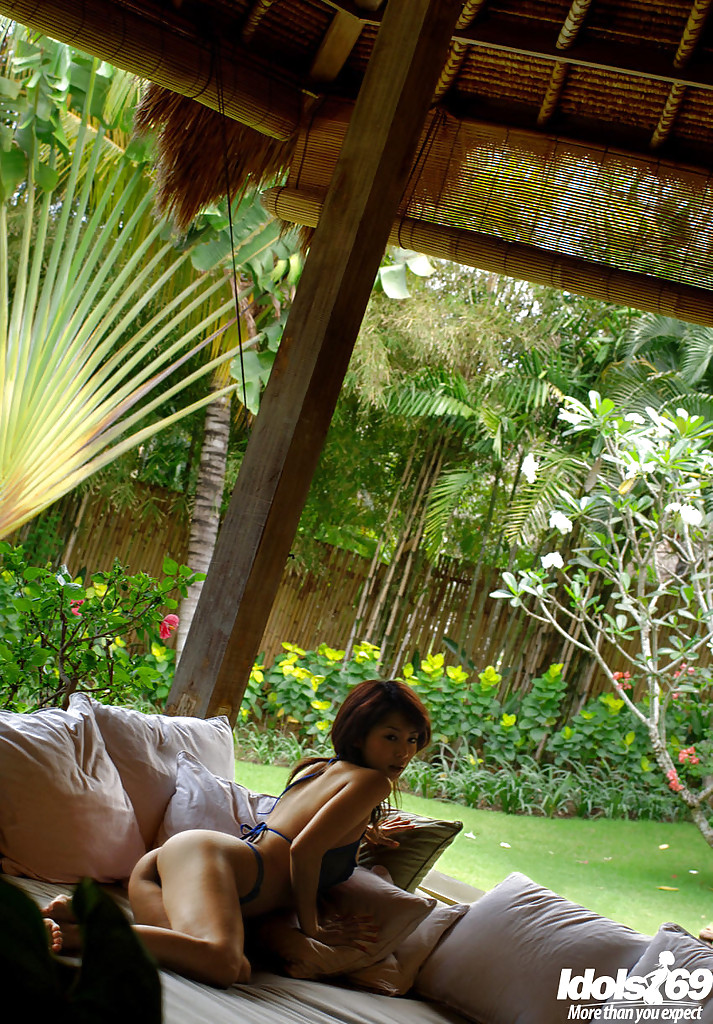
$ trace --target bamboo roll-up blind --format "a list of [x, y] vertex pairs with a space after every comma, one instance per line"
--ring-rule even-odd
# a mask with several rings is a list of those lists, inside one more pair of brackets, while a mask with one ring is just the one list
[[0, 0], [0, 14], [67, 44], [75, 46], [132, 73], [217, 110], [221, 92], [226, 115], [273, 138], [288, 139], [298, 126], [301, 98], [299, 89], [286, 74], [277, 78], [275, 68], [227, 39], [211, 40], [208, 29], [203, 37], [192, 31], [172, 32], [159, 20], [107, 0]]
[[[433, 237], [461, 238], [465, 232], [543, 251], [541, 266], [553, 266], [561, 256], [603, 266], [595, 278], [619, 281], [607, 268], [706, 290], [713, 288], [713, 177], [708, 169], [680, 168], [664, 160], [486, 124], [458, 121], [436, 110], [424, 132], [420, 150], [399, 211], [406, 220], [434, 227]], [[347, 109], [325, 104], [317, 117], [300, 131], [288, 184], [302, 193], [321, 195], [326, 192], [348, 121]], [[641, 280], [629, 300], [634, 305], [653, 301], [658, 310], [663, 294], [670, 305], [671, 289]], [[688, 293], [683, 288], [681, 294], [687, 317], [697, 321], [696, 292]], [[632, 291], [633, 279], [625, 278], [624, 292]]]
[[[566, 255], [562, 255], [522, 243], [510, 242], [475, 232], [402, 217], [392, 228], [388, 243], [484, 270], [635, 308], [713, 327], [713, 292], [693, 286], [675, 283]], [[316, 227], [321, 210], [323, 197], [285, 187], [278, 187], [262, 193], [262, 200], [268, 211], [285, 221]]]

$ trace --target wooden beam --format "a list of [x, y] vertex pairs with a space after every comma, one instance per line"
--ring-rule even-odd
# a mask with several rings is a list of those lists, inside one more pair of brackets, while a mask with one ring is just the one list
[[361, 33], [363, 25], [361, 19], [343, 11], [336, 11], [312, 64], [309, 77], [312, 82], [331, 82], [337, 77], [348, 58]]
[[167, 704], [168, 711], [198, 715], [225, 714], [235, 720], [328, 429], [387, 238], [401, 198], [462, 0], [390, 0], [381, 26], [332, 180], [267, 388], [265, 392]]

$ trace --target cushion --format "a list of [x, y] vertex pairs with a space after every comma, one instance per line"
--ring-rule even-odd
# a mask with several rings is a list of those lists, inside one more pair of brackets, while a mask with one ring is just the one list
[[153, 845], [167, 805], [175, 787], [177, 753], [182, 750], [192, 752], [211, 772], [230, 779], [234, 773], [234, 749], [232, 731], [225, 716], [208, 719], [142, 713], [132, 709], [102, 704], [84, 694], [74, 693], [70, 701], [70, 709], [79, 714], [93, 712], [108, 753], [117, 768], [124, 788], [132, 803], [143, 839], [148, 847]]
[[368, 914], [372, 916], [378, 931], [378, 939], [365, 950], [350, 945], [328, 946], [303, 934], [299, 928], [296, 916], [291, 912], [272, 915], [256, 925], [260, 943], [279, 958], [286, 973], [296, 978], [315, 978], [344, 974], [361, 969], [383, 959], [397, 948], [417, 927], [435, 906], [436, 901], [407, 893], [368, 870], [358, 867], [348, 880], [332, 888], [322, 903], [321, 912], [327, 916], [338, 915], [349, 917]]
[[390, 996], [404, 996], [413, 986], [417, 974], [424, 961], [433, 951], [445, 932], [470, 909], [466, 903], [449, 906], [438, 904], [408, 937], [386, 958], [370, 966], [349, 973], [348, 980], [359, 987], [365, 988]]
[[376, 846], [366, 841], [362, 842], [359, 853], [359, 864], [370, 869], [379, 864], [387, 869], [395, 885], [409, 892], [414, 892], [428, 871], [463, 828], [462, 822], [439, 820], [398, 810], [397, 815], [407, 819], [415, 826], [399, 836], [399, 847], [393, 848]]
[[650, 939], [626, 927], [579, 906], [532, 881], [521, 873], [513, 873], [470, 907], [425, 962], [417, 976], [415, 990], [424, 997], [444, 1003], [480, 1024], [557, 1024], [568, 1020], [570, 1000], [557, 1000], [561, 970], [570, 969], [575, 976], [591, 968], [597, 973], [615, 976], [620, 969], [630, 970], [647, 947]]
[[[709, 1023], [713, 1022], [713, 995], [711, 991], [713, 975], [713, 949], [675, 923], [665, 923], [661, 927], [640, 958], [630, 971], [627, 980], [627, 987], [633, 996], [635, 1005], [659, 1008], [658, 1017], [662, 1017], [662, 1008], [676, 1006], [682, 1010], [678, 1020], [691, 1019]], [[622, 1007], [630, 1007], [633, 1001], [622, 998], [622, 993], [616, 992], [607, 1002]], [[685, 1008], [701, 1008], [701, 1016], [684, 1017]], [[661, 980], [661, 985], [651, 988], [652, 981]], [[662, 968], [660, 956], [663, 952], [666, 958]], [[633, 989], [635, 979], [641, 979], [640, 985]], [[697, 993], [704, 998], [695, 998]], [[670, 1013], [666, 1017], [674, 1020]], [[656, 998], [656, 991], [661, 999]]]
[[269, 814], [275, 803], [276, 797], [253, 792], [237, 783], [218, 777], [211, 772], [192, 754], [183, 751], [178, 754], [176, 766], [176, 789], [168, 804], [158, 836], [160, 842], [181, 831], [198, 828], [212, 829], [240, 837], [242, 824], [253, 825], [262, 820]]
[[131, 802], [123, 789], [117, 769], [109, 757], [91, 711], [82, 715], [54, 708], [27, 714], [0, 712], [0, 849], [3, 872], [54, 882], [76, 882], [86, 875], [104, 883], [126, 879], [145, 849]]

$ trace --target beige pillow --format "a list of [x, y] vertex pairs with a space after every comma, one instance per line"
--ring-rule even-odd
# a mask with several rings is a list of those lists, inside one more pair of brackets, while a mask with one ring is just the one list
[[225, 716], [204, 720], [200, 718], [145, 714], [132, 709], [102, 704], [84, 694], [76, 693], [71, 697], [70, 710], [80, 714], [93, 713], [110, 757], [116, 766], [123, 785], [132, 803], [143, 839], [149, 848], [153, 845], [169, 800], [174, 791], [176, 778], [176, 759], [179, 751], [185, 750], [195, 755], [212, 773], [230, 779], [234, 773], [234, 749], [232, 731]]
[[462, 822], [436, 819], [397, 810], [393, 815], [408, 819], [414, 827], [398, 836], [399, 846], [394, 848], [376, 846], [364, 840], [360, 847], [358, 860], [360, 865], [370, 869], [377, 865], [384, 866], [396, 886], [413, 893], [429, 870], [462, 829]]
[[54, 708], [28, 714], [0, 713], [0, 853], [4, 872], [52, 882], [76, 882], [86, 875], [104, 883], [126, 879], [145, 849], [132, 806], [121, 784], [117, 769], [108, 755], [91, 711], [80, 715]]
[[618, 969], [631, 969], [649, 944], [648, 937], [575, 904], [515, 872], [471, 906], [429, 956], [417, 976], [415, 988], [422, 997], [444, 1003], [479, 1024], [559, 1024], [568, 1020], [570, 1002], [557, 999], [561, 971], [569, 967], [576, 976], [591, 968], [598, 975], [616, 976]]
[[158, 841], [162, 843], [171, 836], [182, 831], [199, 828], [212, 829], [240, 837], [242, 824], [246, 824], [251, 827], [259, 821], [264, 820], [273, 808], [276, 797], [255, 793], [237, 783], [215, 776], [195, 756], [183, 750], [178, 755], [176, 765], [176, 789], [168, 804], [158, 835]]
[[350, 973], [382, 960], [397, 948], [418, 926], [435, 906], [436, 901], [409, 894], [366, 869], [357, 867], [348, 880], [332, 888], [323, 902], [323, 912], [328, 915], [373, 915], [379, 937], [366, 951], [350, 945], [331, 947], [307, 937], [299, 928], [295, 914], [288, 913], [272, 916], [257, 924], [257, 936], [263, 946], [279, 958], [287, 975], [298, 978], [316, 978]]
[[403, 996], [413, 987], [419, 969], [444, 935], [469, 909], [467, 904], [459, 904], [448, 906], [439, 903], [408, 937], [385, 959], [367, 967], [349, 973], [348, 980], [355, 985], [389, 996]]

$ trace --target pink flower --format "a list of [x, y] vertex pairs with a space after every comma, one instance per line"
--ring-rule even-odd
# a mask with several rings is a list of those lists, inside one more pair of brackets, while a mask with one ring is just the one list
[[678, 756], [679, 762], [682, 763], [698, 764], [700, 762], [700, 758], [696, 755], [695, 746], [691, 745], [690, 747], [680, 749]]
[[159, 634], [161, 640], [168, 640], [177, 627], [179, 622], [179, 617], [174, 614], [167, 614], [159, 625]]
[[677, 772], [675, 768], [672, 768], [665, 774], [669, 781], [669, 788], [674, 792], [679, 792], [683, 790], [683, 786], [680, 781]]
[[677, 691], [676, 691], [671, 694], [673, 700], [678, 700], [680, 696], [679, 692]]
[[78, 609], [84, 603], [84, 599], [79, 599], [70, 601], [70, 613], [78, 617], [81, 617], [81, 614]]

